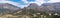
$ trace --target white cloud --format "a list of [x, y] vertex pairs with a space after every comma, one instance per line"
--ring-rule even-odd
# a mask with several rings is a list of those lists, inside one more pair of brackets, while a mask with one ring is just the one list
[[43, 0], [36, 0], [35, 3], [38, 3], [36, 4], [40, 5], [46, 2]]
[[60, 2], [60, 0], [50, 0], [49, 3], [51, 3]]
[[28, 3], [28, 1], [26, 0], [21, 0], [25, 3]]

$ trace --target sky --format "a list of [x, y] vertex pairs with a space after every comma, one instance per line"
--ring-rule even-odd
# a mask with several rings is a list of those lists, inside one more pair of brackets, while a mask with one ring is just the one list
[[26, 7], [31, 3], [35, 3], [40, 6], [41, 4], [46, 3], [51, 3], [60, 2], [60, 0], [0, 0], [0, 3], [8, 3], [14, 5], [18, 7], [22, 7], [20, 8]]

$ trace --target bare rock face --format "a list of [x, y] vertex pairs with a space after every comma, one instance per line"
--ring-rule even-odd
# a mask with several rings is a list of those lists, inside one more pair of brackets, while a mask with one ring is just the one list
[[26, 8], [33, 9], [37, 9], [39, 7], [36, 3], [32, 3]]
[[0, 13], [10, 13], [19, 9], [20, 9], [20, 8], [11, 4], [7, 3], [0, 3]]
[[43, 9], [53, 11], [59, 12], [60, 10], [60, 2], [56, 2], [58, 3], [45, 3], [40, 6], [43, 6]]

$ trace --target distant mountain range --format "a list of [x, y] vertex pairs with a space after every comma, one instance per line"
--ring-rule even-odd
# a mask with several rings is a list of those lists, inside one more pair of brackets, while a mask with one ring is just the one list
[[43, 8], [53, 11], [60, 12], [60, 2], [56, 2], [58, 3], [46, 3], [42, 4]]
[[60, 2], [56, 2], [58, 3], [44, 3], [40, 6], [35, 3], [31, 3], [28, 7], [25, 8], [27, 9], [32, 9], [42, 11], [49, 11], [47, 10], [52, 11], [59, 12], [60, 10]]
[[[28, 5], [28, 7], [23, 8], [23, 12], [27, 12], [25, 11], [31, 9], [38, 11], [49, 11], [60, 12], [60, 2], [56, 2], [58, 3], [44, 3], [40, 6], [35, 3], [32, 3]], [[19, 7], [17, 7], [11, 4], [7, 3], [0, 3], [0, 13], [12, 13], [12, 12], [22, 9]]]

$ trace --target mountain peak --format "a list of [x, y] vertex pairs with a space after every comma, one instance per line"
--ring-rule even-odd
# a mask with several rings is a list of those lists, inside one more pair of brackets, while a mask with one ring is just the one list
[[35, 3], [32, 3], [28, 5], [29, 6], [25, 8], [27, 9], [34, 9], [34, 10], [40, 7], [40, 6]]

